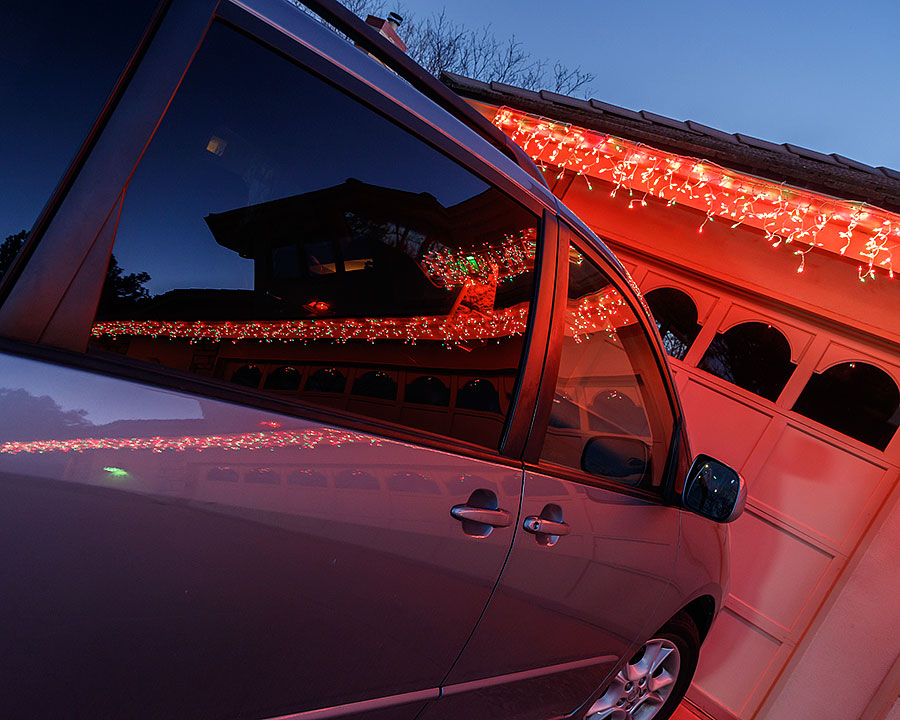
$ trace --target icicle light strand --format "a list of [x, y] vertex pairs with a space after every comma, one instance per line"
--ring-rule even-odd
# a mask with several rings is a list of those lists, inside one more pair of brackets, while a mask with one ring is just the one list
[[[508, 107], [500, 107], [492, 121], [545, 169], [548, 164], [559, 169], [559, 177], [567, 170], [585, 178], [589, 189], [595, 189], [589, 178], [599, 178], [611, 184], [610, 196], [615, 197], [624, 190], [629, 208], [645, 207], [649, 196], [665, 201], [669, 207], [679, 202], [706, 212], [698, 232], [714, 221], [724, 220], [733, 229], [745, 223], [760, 228], [772, 247], [789, 246], [799, 258], [797, 273], [805, 272], [807, 253], [819, 247], [845, 256], [851, 249], [863, 259], [856, 272], [860, 281], [876, 278], [876, 269], [881, 268], [893, 279], [892, 253], [900, 244], [900, 216], [867, 204], [836, 199], [735, 172], [704, 160], [664, 152], [645, 145], [522, 112]], [[839, 238], [840, 246], [823, 241], [829, 235]]]

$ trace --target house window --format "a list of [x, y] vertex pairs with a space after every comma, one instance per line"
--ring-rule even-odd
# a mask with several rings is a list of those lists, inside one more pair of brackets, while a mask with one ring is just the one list
[[863, 362], [849, 362], [834, 366], [820, 373], [813, 374], [793, 407], [793, 411], [883, 451], [900, 425], [900, 391], [891, 377], [881, 369]]
[[791, 360], [790, 344], [782, 333], [770, 325], [759, 322], [745, 322], [716, 335], [697, 367], [755, 394], [774, 402], [778, 397], [796, 366]]
[[666, 354], [682, 361], [699, 333], [698, 312], [693, 301], [685, 292], [672, 288], [659, 288], [646, 293], [644, 297], [651, 310], [662, 339]]

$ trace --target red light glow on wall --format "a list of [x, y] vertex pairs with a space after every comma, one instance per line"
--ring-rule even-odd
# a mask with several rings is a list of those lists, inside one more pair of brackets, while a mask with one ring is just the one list
[[679, 203], [705, 212], [706, 216], [698, 228], [699, 233], [711, 222], [726, 222], [732, 229], [744, 224], [761, 230], [772, 247], [789, 246], [799, 258], [797, 272], [804, 272], [806, 255], [813, 249], [820, 248], [844, 256], [859, 256], [858, 276], [861, 281], [875, 277], [877, 268], [883, 268], [893, 279], [892, 252], [900, 243], [900, 216], [866, 204], [837, 199], [735, 172], [707, 161], [660, 151], [649, 146], [571, 125], [556, 122], [503, 106], [496, 113], [493, 122], [543, 167], [553, 166], [561, 172], [569, 170], [584, 178], [592, 190], [591, 178], [599, 178], [610, 184], [610, 196], [625, 196], [629, 208], [645, 207], [649, 197], [665, 201], [669, 206]]

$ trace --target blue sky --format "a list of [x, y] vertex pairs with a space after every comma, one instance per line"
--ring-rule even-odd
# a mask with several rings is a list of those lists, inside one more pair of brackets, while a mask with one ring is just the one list
[[446, 8], [449, 17], [472, 27], [490, 24], [500, 39], [513, 34], [534, 54], [592, 71], [596, 76], [590, 96], [635, 110], [647, 110], [681, 120], [693, 120], [729, 132], [739, 132], [776, 142], [788, 142], [827, 153], [835, 152], [872, 165], [900, 169], [900, 143], [897, 128], [900, 111], [900, 2], [885, 0], [799, 2], [715, 0], [664, 1], [660, 0], [538, 2], [534, 0], [404, 0], [405, 9], [420, 17]]
[[[866, 163], [900, 169], [900, 148], [896, 128], [900, 107], [900, 40], [900, 0], [880, 0], [803, 2], [686, 0], [677, 3], [660, 0], [539, 2], [535, 0], [401, 0], [405, 11], [421, 16], [447, 8], [448, 17], [475, 28], [490, 24], [501, 39], [513, 34], [534, 54], [595, 72], [592, 96], [635, 110], [645, 109], [681, 120], [691, 119], [724, 130], [841, 154]], [[86, 0], [76, 4], [63, 0], [10, 4], [0, 25], [0, 172], [0, 239], [30, 226], [80, 144], [150, 18], [157, 0]], [[102, 43], [84, 40], [102, 36]]]

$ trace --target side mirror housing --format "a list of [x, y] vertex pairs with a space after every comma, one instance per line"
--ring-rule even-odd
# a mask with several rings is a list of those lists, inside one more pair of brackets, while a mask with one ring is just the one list
[[729, 523], [735, 520], [742, 514], [746, 503], [747, 489], [745, 481], [739, 473], [727, 465], [707, 455], [698, 455], [692, 464], [687, 476], [682, 497], [684, 506], [688, 509], [717, 522]]

